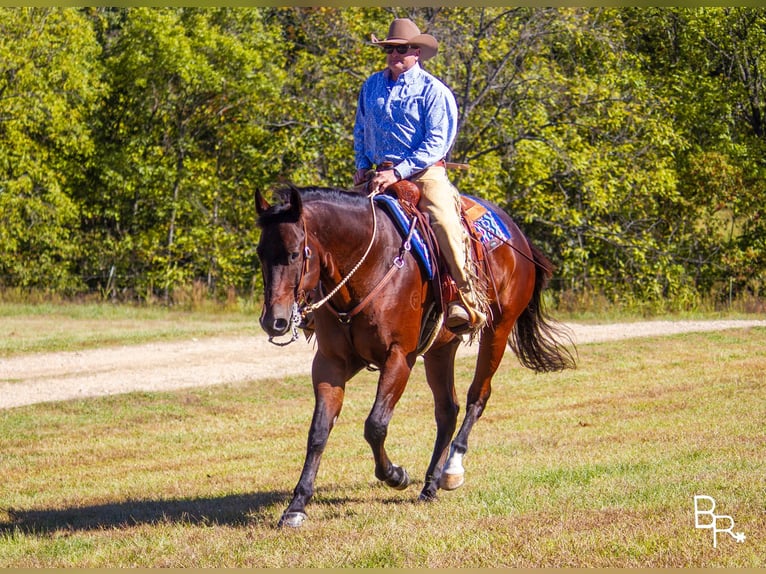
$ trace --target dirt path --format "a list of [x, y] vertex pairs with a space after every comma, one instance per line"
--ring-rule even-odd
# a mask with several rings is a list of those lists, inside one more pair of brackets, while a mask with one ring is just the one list
[[[45, 353], [0, 359], [0, 409], [48, 401], [56, 401], [137, 391], [159, 391], [294, 375], [309, 374], [314, 347], [301, 340], [281, 349], [271, 345], [265, 336], [209, 338], [72, 352]], [[593, 326], [570, 324], [576, 344], [649, 336], [756, 326], [766, 327], [766, 320], [732, 321], [658, 321]], [[475, 355], [478, 346], [462, 346], [459, 356]]]

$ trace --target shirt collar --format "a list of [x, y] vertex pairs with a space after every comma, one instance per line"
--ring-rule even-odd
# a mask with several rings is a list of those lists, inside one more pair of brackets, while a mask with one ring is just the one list
[[[402, 78], [405, 84], [411, 84], [417, 81], [418, 78], [422, 75], [423, 71], [418, 61], [414, 66], [399, 76]], [[391, 71], [387, 68], [384, 70], [386, 79], [391, 80]]]

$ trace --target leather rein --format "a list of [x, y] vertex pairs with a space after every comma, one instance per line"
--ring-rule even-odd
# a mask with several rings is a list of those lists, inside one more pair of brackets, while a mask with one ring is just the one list
[[[302, 221], [304, 234], [303, 259], [300, 276], [296, 289], [296, 301], [293, 305], [293, 311], [291, 319], [291, 340], [284, 342], [275, 341], [273, 337], [269, 337], [269, 342], [279, 346], [286, 346], [299, 338], [299, 327], [305, 326], [307, 318], [316, 310], [329, 303], [327, 307], [342, 325], [349, 325], [352, 319], [362, 311], [382, 289], [393, 276], [396, 271], [404, 267], [404, 258], [411, 250], [411, 240], [414, 233], [417, 221], [414, 217], [410, 224], [407, 236], [403, 241], [398, 253], [387, 272], [372, 290], [354, 307], [350, 311], [342, 312], [334, 308], [330, 302], [331, 298], [346, 284], [362, 265], [370, 253], [377, 235], [377, 215], [374, 204], [374, 194], [369, 195], [373, 224], [372, 236], [365, 252], [360, 259], [344, 278], [328, 293], [323, 296], [319, 301], [309, 304], [302, 284], [309, 271], [310, 261], [313, 256], [312, 251], [308, 243], [308, 234], [304, 217]], [[321, 281], [318, 285], [318, 290], [323, 291]]]

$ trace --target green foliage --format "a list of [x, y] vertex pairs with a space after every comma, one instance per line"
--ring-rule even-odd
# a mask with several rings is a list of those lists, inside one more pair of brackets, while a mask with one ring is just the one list
[[[615, 296], [624, 292], [625, 282], [630, 280], [640, 298], [667, 296], [669, 270], [660, 244], [665, 206], [677, 200], [673, 152], [680, 144], [667, 113], [666, 103], [653, 93], [642, 72], [640, 54], [625, 49], [625, 30], [619, 9], [598, 11], [581, 9], [489, 11], [484, 11], [486, 41], [483, 50], [466, 55], [466, 70], [482, 62], [484, 70], [463, 93], [469, 94], [463, 108], [480, 109], [488, 118], [478, 122], [479, 132], [464, 129], [473, 140], [461, 139], [456, 151], [465, 150], [466, 159], [485, 154], [493, 155], [495, 190], [492, 197], [526, 225], [532, 237], [548, 251], [559, 265], [559, 275], [569, 283], [599, 289]], [[492, 106], [478, 105], [472, 98], [495, 99]], [[485, 185], [481, 179], [463, 183], [481, 190]]]
[[680, 309], [704, 298], [762, 294], [766, 262], [765, 176], [766, 130], [766, 10], [758, 8], [511, 8], [489, 7], [411, 8], [3, 8], [0, 18], [0, 287], [46, 288], [63, 293], [90, 291], [113, 297], [174, 300], [195, 284], [222, 300], [232, 289], [247, 296], [258, 284], [253, 192], [286, 181], [349, 187], [353, 170], [351, 134], [358, 90], [365, 77], [383, 66], [383, 57], [369, 42], [371, 32], [383, 37], [392, 17], [409, 17], [440, 40], [440, 54], [425, 66], [453, 89], [459, 103], [460, 133], [450, 159], [471, 164], [471, 170], [451, 173], [460, 190], [492, 199], [506, 209], [556, 264], [555, 290], [597, 290], [611, 301], [675, 302]]
[[[110, 35], [106, 43], [104, 64], [111, 91], [98, 115], [105, 139], [101, 152], [101, 168], [92, 173], [91, 188], [99, 190], [96, 202], [84, 197], [90, 211], [85, 222], [91, 244], [110, 243], [108, 252], [89, 251], [98, 257], [88, 262], [92, 275], [103, 279], [114, 267], [125, 285], [145, 294], [156, 290], [168, 296], [173, 288], [203, 277], [211, 289], [233, 285], [246, 289], [253, 271], [254, 215], [251, 205], [253, 187], [266, 185], [274, 176], [263, 156], [270, 144], [266, 122], [277, 105], [286, 72], [275, 32], [264, 27], [257, 12], [226, 9], [207, 10], [143, 9], [126, 10], [118, 31]], [[95, 14], [100, 20], [111, 14]]]
[[93, 152], [94, 145], [88, 122], [100, 90], [97, 61], [99, 49], [88, 22], [76, 11], [53, 9], [24, 8], [20, 9], [0, 9], [0, 285], [41, 286], [64, 291], [78, 287], [76, 263], [80, 249], [76, 231], [77, 205], [68, 194], [68, 186], [75, 181]]

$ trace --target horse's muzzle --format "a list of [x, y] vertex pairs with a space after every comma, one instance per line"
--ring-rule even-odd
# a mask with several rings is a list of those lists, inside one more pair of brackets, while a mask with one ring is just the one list
[[270, 337], [276, 337], [284, 335], [288, 332], [292, 324], [293, 311], [290, 307], [281, 305], [265, 305], [262, 311], [259, 321], [261, 326]]
[[265, 332], [271, 337], [281, 336], [287, 333], [291, 325], [291, 319], [283, 317], [275, 317], [265, 313], [260, 319], [260, 323]]

